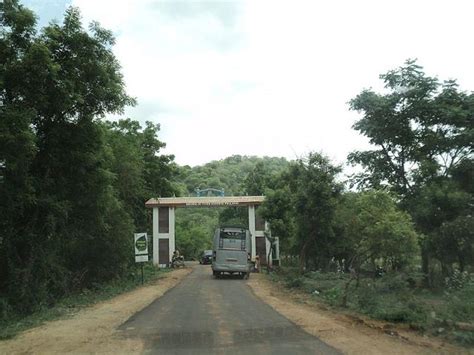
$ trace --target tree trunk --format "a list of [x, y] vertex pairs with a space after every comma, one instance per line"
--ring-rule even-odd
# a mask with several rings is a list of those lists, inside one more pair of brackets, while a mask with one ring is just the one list
[[306, 266], [306, 250], [308, 245], [308, 241], [305, 241], [303, 245], [300, 250], [300, 274], [303, 274], [305, 270]]
[[343, 307], [347, 307], [347, 301], [349, 288], [350, 284], [353, 280], [352, 276], [347, 283], [346, 281], [345, 287], [344, 285], [344, 290], [343, 297], [341, 302], [341, 306]]
[[425, 246], [422, 246], [421, 254], [422, 260], [422, 264], [423, 282], [425, 287], [431, 287], [431, 284], [429, 274], [429, 256], [428, 251], [427, 251]]

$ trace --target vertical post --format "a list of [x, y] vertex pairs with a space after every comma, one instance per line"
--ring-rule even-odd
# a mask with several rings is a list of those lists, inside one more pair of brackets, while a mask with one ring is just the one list
[[159, 249], [158, 245], [159, 241], [158, 239], [159, 225], [158, 227], [159, 221], [159, 217], [158, 213], [159, 209], [158, 207], [153, 207], [153, 264], [156, 266], [160, 265], [159, 264]]
[[176, 249], [175, 240], [175, 208], [173, 207], [169, 207], [169, 260], [172, 260], [173, 253]]
[[256, 244], [255, 217], [255, 207], [254, 205], [250, 205], [248, 206], [249, 220], [249, 230], [251, 234], [251, 246], [252, 252], [251, 259], [255, 261], [256, 251]]
[[279, 263], [280, 261], [279, 262], [280, 258], [280, 250], [279, 239], [277, 236], [275, 239], [275, 253], [276, 255], [274, 257], [275, 260], [278, 260]]
[[[266, 257], [268, 257], [267, 264], [268, 262], [268, 266], [272, 266], [273, 255], [273, 251], [271, 249], [271, 245], [270, 241], [266, 238], [265, 237], [266, 249]], [[270, 238], [271, 238], [271, 233], [268, 222], [265, 221], [265, 232], [267, 232], [268, 233]]]
[[142, 286], [144, 283], [144, 275], [143, 266], [143, 262], [139, 263], [141, 264], [141, 274]]

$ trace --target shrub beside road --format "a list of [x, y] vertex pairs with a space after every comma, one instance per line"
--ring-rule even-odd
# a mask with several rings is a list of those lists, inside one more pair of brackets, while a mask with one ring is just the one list
[[[347, 295], [346, 309], [366, 315], [374, 319], [406, 325], [411, 329], [455, 343], [467, 346], [474, 346], [474, 280], [468, 275], [457, 272], [452, 278], [446, 280], [446, 287], [435, 290], [430, 290], [420, 287], [422, 281], [420, 276], [409, 274], [386, 274], [380, 277], [360, 277], [358, 286], [355, 281], [349, 284]], [[288, 267], [270, 275], [271, 280], [291, 290], [309, 295], [313, 299], [336, 309], [343, 309], [342, 305], [346, 286], [351, 278], [349, 274], [333, 272], [308, 272], [301, 275], [296, 268]]]
[[[141, 285], [141, 276], [139, 266], [129, 271], [128, 277], [121, 278], [107, 283], [96, 284], [93, 288], [85, 289], [80, 292], [67, 296], [52, 306], [45, 305], [36, 312], [26, 317], [14, 316], [5, 319], [0, 322], [0, 340], [11, 338], [20, 332], [39, 325], [45, 322], [69, 316], [76, 313], [81, 309], [101, 301], [105, 301], [125, 292], [135, 289]], [[164, 277], [166, 273], [170, 271], [169, 269], [158, 269], [147, 263], [144, 267], [144, 284], [151, 284], [156, 283], [159, 279]]]

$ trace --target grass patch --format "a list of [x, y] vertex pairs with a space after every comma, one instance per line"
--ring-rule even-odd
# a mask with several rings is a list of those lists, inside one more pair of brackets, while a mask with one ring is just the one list
[[[85, 289], [78, 293], [70, 295], [61, 299], [52, 307], [43, 307], [31, 314], [26, 316], [22, 316], [15, 314], [9, 314], [0, 319], [0, 340], [8, 339], [13, 337], [20, 332], [39, 325], [45, 322], [63, 317], [70, 316], [82, 308], [113, 297], [141, 286], [141, 272], [138, 266], [130, 271], [128, 275], [122, 278], [105, 283], [95, 285], [89, 289]], [[158, 269], [147, 263], [144, 267], [144, 284], [148, 284], [153, 282], [164, 276], [171, 269]]]
[[[420, 276], [395, 273], [376, 278], [361, 277], [358, 287], [354, 281], [350, 284], [347, 301], [347, 309], [363, 314], [375, 319], [391, 322], [407, 324], [413, 329], [436, 336], [440, 336], [449, 341], [466, 346], [474, 346], [474, 334], [473, 330], [459, 329], [459, 323], [474, 324], [474, 280], [469, 281], [459, 288], [447, 288], [440, 290], [429, 290], [421, 287]], [[279, 282], [288, 288], [297, 290], [309, 294], [316, 300], [321, 301], [335, 308], [341, 308], [345, 286], [349, 280], [350, 276], [346, 274], [331, 272], [308, 272], [303, 275], [298, 274], [297, 269], [291, 268], [282, 268], [279, 272], [272, 275], [271, 279]]]

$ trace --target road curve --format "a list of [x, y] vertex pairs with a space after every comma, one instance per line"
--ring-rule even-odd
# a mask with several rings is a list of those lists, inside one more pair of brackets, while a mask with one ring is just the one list
[[129, 338], [139, 337], [144, 341], [146, 353], [159, 354], [309, 354], [338, 354], [339, 352], [316, 338], [308, 334], [256, 297], [246, 285], [244, 280], [233, 278], [213, 279], [210, 266], [196, 266], [191, 274], [173, 289], [141, 311], [137, 313], [120, 326], [121, 336]]

